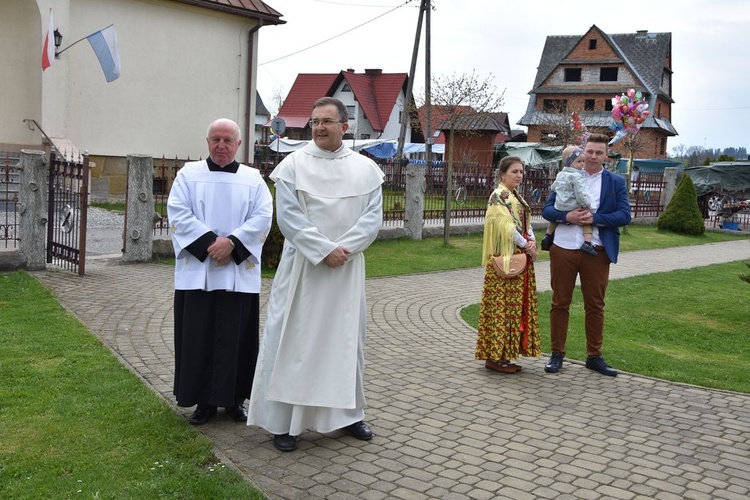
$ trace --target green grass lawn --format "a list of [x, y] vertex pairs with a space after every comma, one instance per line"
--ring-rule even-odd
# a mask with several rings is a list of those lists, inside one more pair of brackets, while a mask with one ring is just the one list
[[[663, 379], [703, 386], [750, 393], [750, 285], [738, 277], [748, 270], [743, 261], [699, 268], [656, 274], [611, 281], [608, 287], [605, 318], [604, 355], [608, 363], [617, 369]], [[576, 288], [571, 306], [566, 358], [585, 360], [584, 316], [580, 288]], [[549, 335], [549, 316], [551, 292], [539, 293], [539, 314], [543, 352], [550, 352]], [[463, 319], [476, 328], [478, 321], [478, 304], [462, 309]]]
[[[367, 277], [373, 277], [412, 274], [473, 267], [481, 267], [482, 234], [465, 236], [451, 236], [449, 246], [444, 245], [442, 237], [427, 238], [420, 241], [401, 239], [387, 241], [377, 240], [365, 251]], [[710, 243], [740, 239], [748, 239], [748, 237], [718, 232], [708, 232], [700, 236], [691, 236], [662, 231], [653, 226], [632, 225], [628, 229], [628, 233], [621, 236], [621, 251], [643, 250]], [[548, 260], [548, 252], [539, 252], [539, 260]], [[537, 240], [541, 241], [544, 232], [536, 232]], [[274, 273], [268, 272], [263, 277], [271, 277]]]
[[165, 402], [151, 391], [74, 318], [65, 311], [41, 284], [24, 272], [0, 274], [0, 460], [0, 497], [5, 498], [263, 498], [236, 473], [216, 461], [209, 439], [196, 431]]

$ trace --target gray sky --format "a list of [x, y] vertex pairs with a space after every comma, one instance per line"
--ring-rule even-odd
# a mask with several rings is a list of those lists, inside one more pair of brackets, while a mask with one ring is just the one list
[[[599, 0], [528, 0], [511, 2], [498, 0], [433, 0], [431, 58], [433, 77], [476, 72], [481, 81], [491, 75], [499, 92], [506, 91], [503, 111], [507, 112], [514, 129], [524, 113], [547, 35], [582, 35], [594, 24], [608, 34], [634, 32], [638, 30], [672, 33], [673, 106], [671, 120], [680, 135], [668, 140], [668, 152], [678, 144], [711, 148], [750, 147], [748, 132], [750, 118], [750, 0], [633, 0], [621, 2], [603, 2]], [[288, 24], [261, 28], [260, 32], [258, 90], [268, 107], [275, 111], [274, 94], [287, 95], [298, 73], [336, 73], [349, 67], [361, 73], [366, 68], [379, 68], [386, 72], [409, 72], [420, 0], [264, 0], [283, 15]], [[423, 32], [414, 91], [424, 91], [424, 36]]]

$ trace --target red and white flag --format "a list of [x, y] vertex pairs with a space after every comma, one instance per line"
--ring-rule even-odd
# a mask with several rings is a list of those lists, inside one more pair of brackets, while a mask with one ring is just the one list
[[52, 13], [52, 10], [50, 9], [48, 30], [43, 43], [42, 61], [42, 71], [51, 66], [54, 61], [55, 56], [54, 35], [54, 25]]

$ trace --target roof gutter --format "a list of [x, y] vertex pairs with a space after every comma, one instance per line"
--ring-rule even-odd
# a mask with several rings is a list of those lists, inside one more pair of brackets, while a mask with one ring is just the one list
[[245, 116], [245, 132], [243, 153], [245, 162], [249, 164], [251, 159], [250, 152], [250, 142], [251, 126], [254, 134], [254, 121], [252, 111], [253, 103], [257, 100], [256, 97], [257, 90], [255, 85], [253, 85], [254, 68], [256, 63], [255, 59], [254, 50], [255, 46], [254, 39], [255, 34], [260, 28], [264, 26], [264, 19], [258, 19], [258, 24], [248, 32], [248, 45], [247, 80], [247, 90]]

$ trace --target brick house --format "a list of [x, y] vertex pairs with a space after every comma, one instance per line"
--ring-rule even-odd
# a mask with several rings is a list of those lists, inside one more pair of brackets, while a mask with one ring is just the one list
[[[408, 77], [407, 73], [385, 73], [380, 69], [365, 69], [365, 73], [356, 73], [352, 68], [338, 73], [326, 74], [299, 74], [278, 113], [278, 117], [284, 119], [286, 128], [284, 135], [290, 139], [305, 140], [312, 139], [311, 130], [308, 123], [313, 104], [318, 98], [326, 96], [338, 98], [347, 106], [349, 113], [349, 128], [344, 138], [357, 140], [380, 139], [398, 139], [402, 119], [408, 119], [409, 109], [414, 109], [414, 105], [405, 106]], [[412, 142], [422, 134], [417, 130], [407, 125], [405, 142]]]
[[[649, 106], [651, 114], [642, 125], [638, 135], [637, 157], [666, 158], [667, 138], [678, 134], [671, 122], [672, 87], [671, 50], [671, 33], [650, 33], [642, 30], [634, 33], [607, 35], [594, 24], [585, 35], [548, 36], [541, 57], [526, 113], [518, 123], [528, 127], [528, 142], [543, 142], [551, 132], [549, 124], [559, 120], [560, 115], [577, 111], [589, 131], [614, 135], [608, 126], [613, 123], [611, 98], [631, 88], [642, 93]], [[623, 140], [611, 146], [614, 151], [627, 156]]]

